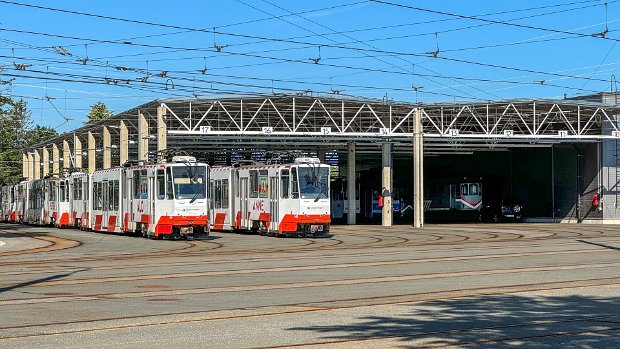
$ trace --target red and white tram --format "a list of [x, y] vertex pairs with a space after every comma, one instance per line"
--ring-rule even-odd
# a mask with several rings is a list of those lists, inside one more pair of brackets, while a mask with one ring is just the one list
[[291, 164], [265, 165], [252, 165], [217, 167], [211, 168], [211, 228], [215, 230], [244, 230], [257, 231], [264, 235], [291, 236], [328, 236], [331, 220], [330, 216], [329, 179], [329, 165], [323, 164], [316, 158], [298, 158]]
[[133, 166], [96, 171], [91, 176], [92, 200], [88, 227], [95, 231], [126, 233], [140, 232], [144, 237], [162, 238], [167, 237], [199, 238], [208, 236], [207, 186], [209, 173], [207, 164], [197, 163], [194, 157], [174, 157], [172, 163]]
[[17, 222], [17, 189], [18, 185], [6, 185], [1, 188], [2, 192], [2, 198], [0, 204], [0, 208], [2, 216], [0, 218], [1, 221], [8, 222]]
[[80, 172], [74, 172], [68, 177], [70, 202], [69, 213], [70, 211], [69, 220], [69, 226], [83, 229], [87, 229], [91, 228], [89, 224], [89, 215], [90, 211], [89, 200], [89, 194], [91, 191], [90, 182], [90, 178], [88, 174]]
[[209, 178], [209, 165], [196, 162], [195, 157], [174, 157], [172, 163], [127, 166], [97, 171], [91, 174], [73, 173], [66, 177], [50, 177], [1, 187], [0, 203], [1, 215], [0, 220], [11, 222], [21, 222], [38, 225], [70, 226], [102, 232], [129, 233], [139, 233], [146, 237], [160, 238], [167, 237], [199, 238], [207, 236], [209, 232], [207, 183]]

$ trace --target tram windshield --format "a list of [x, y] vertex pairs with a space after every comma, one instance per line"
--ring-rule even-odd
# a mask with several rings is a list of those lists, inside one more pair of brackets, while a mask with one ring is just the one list
[[461, 185], [461, 195], [468, 196], [481, 195], [481, 187], [479, 183], [464, 183], [462, 184]]
[[176, 166], [172, 167], [172, 172], [174, 191], [176, 199], [190, 199], [194, 200], [199, 199], [204, 199], [206, 196], [206, 166], [201, 166], [189, 164], [185, 166]]
[[329, 168], [325, 167], [300, 167], [298, 169], [299, 177], [300, 193], [301, 199], [307, 199], [328, 198], [329, 172]]

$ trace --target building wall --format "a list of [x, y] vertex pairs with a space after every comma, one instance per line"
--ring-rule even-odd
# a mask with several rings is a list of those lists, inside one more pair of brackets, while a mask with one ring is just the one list
[[578, 144], [558, 145], [554, 146], [554, 185], [556, 217], [565, 222], [576, 222], [580, 219], [586, 221], [597, 222], [603, 220], [603, 212], [592, 206], [592, 196], [599, 192], [600, 180], [599, 142], [589, 144]]

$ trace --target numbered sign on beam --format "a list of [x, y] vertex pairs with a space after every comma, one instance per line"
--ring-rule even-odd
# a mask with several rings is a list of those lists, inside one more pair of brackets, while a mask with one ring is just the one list
[[331, 134], [331, 127], [321, 127], [321, 133], [325, 135], [327, 135]]
[[457, 129], [448, 129], [447, 131], [447, 135], [451, 137], [455, 137], [459, 136], [459, 130]]
[[514, 130], [504, 130], [504, 136], [507, 137], [514, 137]]
[[272, 134], [273, 132], [273, 127], [262, 127], [262, 130], [263, 134]]
[[381, 128], [379, 133], [382, 135], [389, 135], [390, 133], [390, 129], [388, 128]]
[[612, 136], [616, 138], [620, 138], [620, 131], [612, 131]]
[[199, 131], [200, 129], [200, 133], [206, 134], [211, 132], [211, 126], [200, 126]]
[[558, 131], [558, 136], [561, 138], [566, 138], [568, 135], [568, 131]]

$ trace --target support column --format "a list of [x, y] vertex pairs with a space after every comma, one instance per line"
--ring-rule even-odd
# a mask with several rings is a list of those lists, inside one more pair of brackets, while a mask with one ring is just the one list
[[63, 140], [63, 169], [67, 169], [71, 167], [72, 167], [71, 161], [71, 157], [69, 143], [67, 140]]
[[96, 144], [94, 135], [89, 130], [88, 135], [88, 173], [93, 173], [96, 169]]
[[48, 175], [50, 170], [49, 162], [50, 162], [49, 156], [49, 152], [46, 146], [43, 149], [42, 147], [43, 161], [43, 171], [42, 176], [44, 177]]
[[41, 177], [41, 161], [40, 154], [38, 150], [34, 150], [33, 163], [33, 169], [34, 167], [33, 175], [33, 179], [40, 179]]
[[27, 158], [28, 156], [28, 172], [27, 176], [28, 180], [30, 180], [34, 179], [34, 170], [33, 161], [34, 161], [32, 153], [28, 153]]
[[321, 163], [325, 163], [326, 150], [324, 149], [320, 149], [317, 151], [317, 155]]
[[23, 152], [22, 171], [22, 177], [26, 178], [28, 177], [29, 169], [28, 157], [26, 152]]
[[162, 152], [163, 150], [167, 149], [167, 126], [165, 122], [166, 114], [166, 107], [160, 106], [157, 110], [157, 152], [157, 157], [158, 163], [166, 159]]
[[148, 123], [144, 115], [140, 112], [138, 123], [138, 161], [148, 161], [148, 153], [149, 145], [148, 138], [149, 136]]
[[128, 157], [129, 152], [128, 150], [129, 140], [129, 136], [128, 129], [124, 121], [120, 121], [120, 143], [119, 147], [120, 147], [119, 161], [121, 166], [128, 161], [129, 155]]
[[109, 130], [107, 126], [103, 126], [102, 130], [103, 148], [103, 169], [107, 169], [111, 168], [111, 136]]
[[82, 151], [82, 143], [80, 139], [76, 136], [74, 138], [74, 150], [75, 168], [78, 169], [82, 169], [82, 162], [83, 158]]
[[53, 143], [52, 148], [52, 173], [57, 174], [59, 174], [60, 170], [59, 159], [59, 150], [57, 145]]
[[382, 226], [393, 226], [393, 220], [392, 189], [392, 143], [384, 143], [381, 145], [382, 149], [382, 186], [381, 195], [383, 196], [382, 217]]
[[421, 122], [422, 114], [420, 109], [418, 107], [415, 112], [413, 144], [413, 216], [414, 220], [413, 225], [415, 228], [419, 228], [423, 227], [424, 219], [424, 204], [423, 181], [423, 135]]
[[354, 142], [349, 142], [347, 145], [348, 152], [347, 161], [347, 190], [348, 196], [347, 203], [348, 211], [347, 220], [347, 224], [353, 225], [356, 224], [356, 165], [355, 161], [356, 155], [356, 147]]

